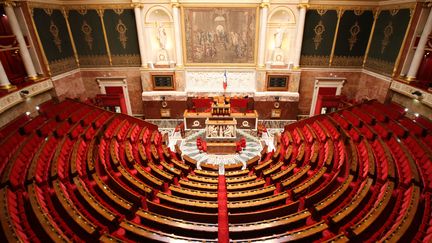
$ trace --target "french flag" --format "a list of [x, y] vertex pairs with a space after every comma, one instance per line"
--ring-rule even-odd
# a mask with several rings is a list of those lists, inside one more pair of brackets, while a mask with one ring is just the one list
[[223, 86], [224, 92], [226, 90], [227, 86], [227, 71], [225, 69], [224, 75]]

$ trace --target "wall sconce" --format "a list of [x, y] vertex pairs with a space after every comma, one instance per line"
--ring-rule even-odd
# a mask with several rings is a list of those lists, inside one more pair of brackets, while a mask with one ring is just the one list
[[19, 92], [20, 96], [24, 98], [28, 96], [30, 92], [27, 90], [22, 90]]
[[274, 108], [278, 109], [280, 106], [279, 99], [281, 98], [279, 96], [275, 96]]
[[168, 105], [166, 101], [166, 100], [165, 96], [163, 96], [161, 97], [162, 101], [161, 104], [162, 108], [166, 108]]
[[422, 94], [423, 95], [420, 91], [417, 90], [411, 93], [411, 94], [415, 96], [413, 97], [417, 100], [421, 100], [423, 98]]

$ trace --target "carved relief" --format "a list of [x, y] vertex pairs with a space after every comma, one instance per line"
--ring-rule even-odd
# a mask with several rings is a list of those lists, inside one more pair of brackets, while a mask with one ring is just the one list
[[[190, 71], [186, 73], [186, 90], [190, 92], [223, 92], [223, 87], [222, 83], [224, 76], [224, 71], [217, 72], [207, 71]], [[240, 72], [231, 71], [227, 73], [228, 87], [227, 92], [256, 92], [255, 83], [256, 75], [254, 71], [250, 71]]]

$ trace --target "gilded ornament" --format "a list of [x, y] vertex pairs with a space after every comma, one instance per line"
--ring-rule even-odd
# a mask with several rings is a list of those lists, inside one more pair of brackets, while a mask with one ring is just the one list
[[325, 13], [329, 10], [325, 9], [318, 9], [316, 10], [319, 15], [322, 16], [325, 14], [327, 14]]
[[393, 16], [397, 15], [397, 14], [399, 11], [399, 9], [391, 9], [393, 10], [389, 10], [391, 16]]
[[53, 37], [53, 41], [57, 48], [60, 53], [62, 52], [61, 40], [59, 36], [59, 30], [58, 28], [52, 20], [51, 19], [50, 25], [50, 29], [49, 27], [50, 33], [51, 33]]
[[89, 26], [85, 20], [84, 19], [83, 25], [82, 23], [81, 29], [85, 36], [85, 41], [86, 41], [88, 45], [90, 50], [92, 50], [93, 46], [93, 40], [94, 40], [92, 36], [92, 29], [90, 25]]
[[355, 11], [354, 9], [354, 14], [357, 16], [361, 16], [364, 12], [364, 10], [360, 9], [356, 9]]
[[301, 55], [300, 64], [300, 66], [328, 66], [329, 62], [329, 56], [308, 55], [307, 55]]
[[116, 31], [118, 32], [119, 36], [118, 38], [122, 45], [123, 49], [126, 49], [127, 41], [128, 38], [126, 34], [127, 30], [127, 28], [124, 24], [120, 18], [116, 27]]
[[395, 62], [389, 62], [384, 60], [368, 57], [367, 61], [365, 65], [366, 69], [367, 69], [386, 75], [391, 75], [393, 69], [394, 63]]
[[87, 9], [85, 7], [81, 7], [81, 8], [77, 10], [81, 15], [86, 15], [87, 13]]
[[325, 26], [324, 26], [322, 21], [320, 20], [318, 24], [314, 27], [315, 37], [314, 35], [313, 41], [315, 45], [315, 50], [317, 50], [322, 41], [323, 40], [322, 35], [325, 30]]
[[384, 29], [384, 37], [382, 41], [381, 42], [381, 54], [384, 53], [385, 49], [389, 43], [390, 38], [393, 33], [393, 29], [392, 22], [389, 22], [385, 28]]
[[43, 9], [46, 14], [50, 16], [52, 15], [53, 11], [53, 9], [49, 8], [45, 8]]
[[357, 38], [357, 37], [360, 32], [360, 25], [359, 27], [357, 20], [353, 26], [351, 26], [350, 31], [351, 36], [350, 37], [348, 40], [350, 48], [350, 50], [351, 52], [354, 45], [355, 45], [358, 39]]
[[117, 15], [121, 15], [124, 11], [124, 9], [118, 8], [117, 9], [113, 9], [113, 10]]

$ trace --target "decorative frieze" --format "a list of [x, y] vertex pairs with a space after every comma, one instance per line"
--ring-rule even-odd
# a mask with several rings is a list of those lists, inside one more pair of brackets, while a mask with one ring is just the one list
[[396, 92], [414, 99], [417, 99], [422, 103], [430, 107], [432, 107], [432, 94], [417, 88], [398, 81], [393, 81], [390, 86], [390, 89]]
[[10, 94], [0, 98], [0, 113], [2, 113], [8, 109], [26, 100], [26, 99], [49, 90], [53, 88], [53, 84], [51, 80], [52, 79], [46, 79], [48, 80], [38, 82], [32, 85], [26, 87], [22, 89], [16, 91]]

